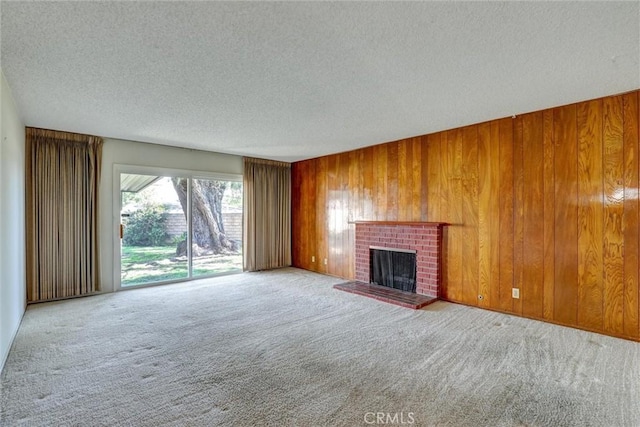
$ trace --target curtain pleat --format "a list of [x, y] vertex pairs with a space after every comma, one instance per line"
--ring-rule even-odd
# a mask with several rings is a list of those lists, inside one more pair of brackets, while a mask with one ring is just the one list
[[29, 302], [45, 301], [89, 294], [99, 290], [98, 239], [98, 188], [100, 173], [102, 139], [98, 137], [33, 128], [27, 128], [27, 231], [27, 298]]
[[291, 265], [291, 165], [287, 163], [259, 159], [245, 158], [244, 163], [244, 259], [244, 271], [253, 271], [277, 268]]

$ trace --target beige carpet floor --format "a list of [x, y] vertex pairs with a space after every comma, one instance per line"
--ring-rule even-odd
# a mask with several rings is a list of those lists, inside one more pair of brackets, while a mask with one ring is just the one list
[[341, 280], [294, 269], [282, 270], [238, 275], [38, 305], [29, 306], [1, 376], [0, 419], [1, 426], [262, 426], [348, 426], [385, 425], [449, 426], [640, 426], [640, 344], [632, 342], [440, 301], [417, 312], [330, 288]]

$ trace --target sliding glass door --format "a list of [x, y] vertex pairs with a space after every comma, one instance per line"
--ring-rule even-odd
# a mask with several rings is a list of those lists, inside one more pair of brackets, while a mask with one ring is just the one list
[[242, 271], [242, 182], [216, 179], [120, 173], [121, 215], [121, 259], [120, 280], [123, 287], [181, 280]]

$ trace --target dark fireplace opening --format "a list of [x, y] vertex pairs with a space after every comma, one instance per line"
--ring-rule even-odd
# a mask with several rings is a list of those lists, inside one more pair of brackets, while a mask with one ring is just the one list
[[375, 284], [413, 293], [416, 293], [416, 251], [399, 249], [370, 247], [370, 282]]

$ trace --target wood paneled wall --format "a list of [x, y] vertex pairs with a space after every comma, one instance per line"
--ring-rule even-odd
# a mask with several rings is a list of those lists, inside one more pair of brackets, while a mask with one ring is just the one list
[[[352, 279], [354, 275], [354, 227], [350, 220], [440, 221], [450, 223], [444, 238], [443, 299], [637, 340], [640, 336], [639, 311], [639, 145], [638, 128], [640, 119], [638, 91], [493, 121], [305, 161], [293, 164], [293, 260], [296, 267]], [[520, 288], [520, 299], [512, 299], [512, 288]]]

